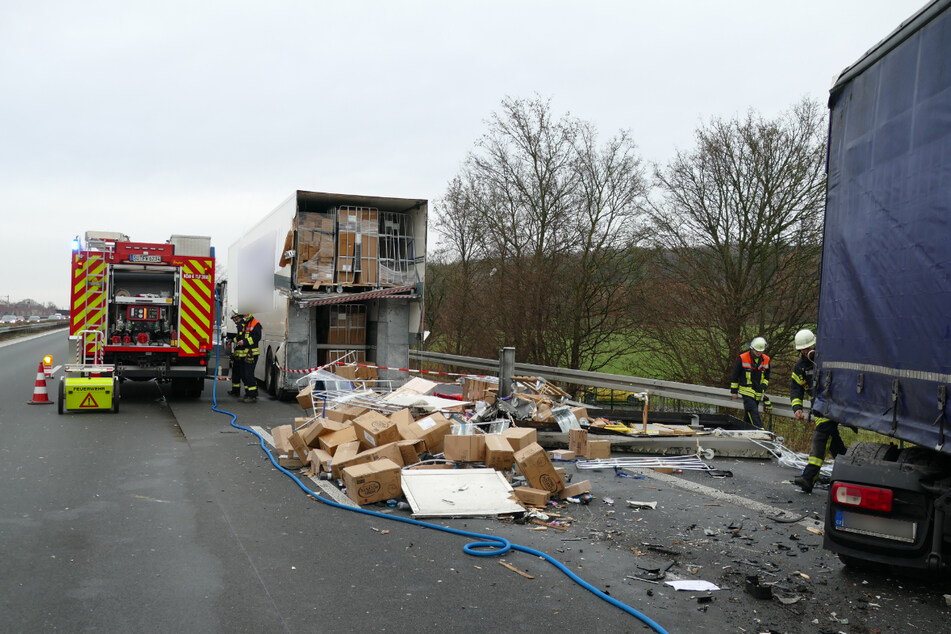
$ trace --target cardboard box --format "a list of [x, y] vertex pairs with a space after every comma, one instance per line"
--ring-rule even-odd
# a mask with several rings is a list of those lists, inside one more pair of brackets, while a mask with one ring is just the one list
[[[338, 462], [335, 455], [334, 468], [344, 469], [348, 467], [384, 459], [389, 459], [401, 467], [403, 466], [402, 457], [396, 443], [389, 443], [389, 444], [363, 451]], [[338, 451], [338, 453], [342, 450], [342, 446]]]
[[507, 439], [514, 451], [518, 451], [536, 442], [537, 438], [536, 430], [532, 428], [525, 428], [511, 427], [504, 431], [502, 435]]
[[362, 449], [368, 449], [384, 445], [401, 439], [397, 426], [387, 416], [372, 410], [352, 420]]
[[389, 416], [389, 420], [398, 426], [401, 425], [408, 425], [414, 422], [415, 420], [408, 408], [397, 411]]
[[515, 452], [514, 459], [518, 466], [521, 473], [525, 476], [532, 488], [541, 489], [552, 492], [557, 492], [564, 488], [564, 481], [551, 462], [546, 451], [538, 443], [533, 443]]
[[318, 413], [336, 422], [347, 423], [351, 421], [355, 418], [369, 411], [367, 408], [351, 405], [343, 404], [339, 404], [332, 409], [318, 410]]
[[559, 494], [562, 500], [570, 497], [574, 497], [582, 494], [591, 492], [591, 485], [589, 480], [585, 480], [566, 486]]
[[498, 470], [506, 470], [511, 469], [514, 459], [514, 452], [508, 440], [500, 434], [490, 434], [484, 436], [485, 440], [485, 456], [484, 461], [486, 466]]
[[273, 440], [275, 449], [279, 455], [281, 454], [290, 455], [295, 453], [293, 447], [290, 442], [290, 436], [293, 431], [292, 425], [282, 425], [272, 429], [271, 433]]
[[485, 400], [490, 392], [498, 392], [498, 383], [470, 377], [465, 377], [462, 388], [462, 396], [463, 400], [468, 401]]
[[341, 478], [341, 469], [343, 464], [356, 456], [359, 452], [359, 442], [354, 441], [346, 442], [339, 445], [334, 453], [331, 463], [331, 475], [336, 480]]
[[448, 435], [444, 437], [444, 447], [443, 451], [445, 459], [469, 462], [483, 461], [485, 454], [485, 435]]
[[590, 459], [609, 459], [611, 456], [611, 446], [609, 440], [599, 440], [589, 439], [587, 453], [586, 457]]
[[426, 444], [427, 451], [434, 454], [440, 453], [443, 449], [443, 439], [451, 430], [451, 423], [439, 413], [435, 413], [406, 425], [398, 425], [399, 432], [403, 440], [423, 440]]
[[[358, 366], [354, 365], [337, 365], [333, 367], [333, 373], [348, 380], [352, 381], [357, 379]], [[331, 343], [337, 343], [346, 344], [346, 341], [340, 341], [336, 342], [328, 342]]]
[[325, 472], [330, 473], [333, 456], [322, 449], [317, 448], [315, 449], [311, 449], [308, 453], [308, 461], [312, 467], [316, 467], [318, 469], [314, 473]]
[[560, 449], [551, 451], [549, 455], [551, 460], [567, 461], [571, 461], [575, 460], [575, 452], [568, 450], [562, 450]]
[[338, 446], [348, 442], [357, 442], [357, 436], [354, 428], [351, 426], [344, 429], [324, 434], [319, 437], [319, 442], [320, 448], [326, 451], [333, 456]]
[[574, 452], [575, 456], [586, 456], [588, 449], [588, 431], [581, 429], [569, 429], [569, 450]]
[[310, 448], [306, 445], [297, 431], [290, 435], [289, 441], [294, 452], [304, 465], [309, 464], [308, 454]]
[[407, 466], [412, 465], [419, 462], [419, 454], [426, 452], [426, 446], [424, 441], [420, 440], [401, 440], [396, 443], [401, 453], [402, 461], [402, 465]]
[[298, 402], [302, 409], [307, 410], [311, 410], [313, 407], [312, 392], [312, 388], [309, 384], [301, 389], [296, 397]]
[[400, 497], [402, 493], [400, 479], [400, 467], [391, 460], [385, 458], [380, 460], [347, 467], [342, 472], [344, 483], [349, 497], [358, 504], [366, 504], [387, 499]]
[[513, 490], [519, 502], [524, 505], [538, 507], [545, 507], [550, 499], [551, 495], [550, 491], [530, 487], [520, 486]]

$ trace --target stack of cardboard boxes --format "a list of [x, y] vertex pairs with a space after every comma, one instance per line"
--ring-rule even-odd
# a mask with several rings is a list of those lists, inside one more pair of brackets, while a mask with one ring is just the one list
[[[330, 307], [328, 328], [326, 341], [328, 344], [342, 346], [338, 349], [331, 349], [328, 353], [328, 359], [341, 358], [353, 346], [366, 346], [366, 306], [358, 304], [341, 304]], [[365, 354], [363, 350], [357, 350], [352, 360], [361, 363], [365, 362]]]
[[379, 213], [376, 208], [344, 206], [337, 208], [337, 242], [336, 283], [342, 286], [377, 286], [379, 282], [378, 259], [378, 233]]
[[[297, 237], [298, 267], [296, 277], [297, 285], [303, 287], [315, 287], [334, 284], [335, 247], [334, 240], [336, 220], [334, 216], [310, 212], [303, 212], [298, 215]], [[292, 247], [285, 243], [285, 252]]]
[[[320, 412], [322, 416], [296, 419], [294, 425], [283, 425], [272, 431], [283, 465], [291, 467], [309, 466], [310, 474], [328, 473], [333, 480], [342, 481], [350, 498], [358, 504], [366, 504], [401, 496], [400, 471], [404, 466], [416, 465], [421, 453], [440, 454], [457, 464], [424, 464], [415, 468], [456, 468], [461, 463], [480, 463], [500, 471], [517, 473], [524, 477], [528, 484], [514, 489], [515, 497], [524, 506], [545, 506], [552, 497], [566, 498], [590, 492], [591, 486], [587, 480], [566, 486], [565, 469], [554, 465], [551, 456], [537, 443], [537, 432], [532, 428], [510, 428], [499, 434], [453, 435], [451, 422], [438, 412], [416, 418], [408, 408], [389, 415], [354, 405], [339, 405]], [[586, 430], [572, 430], [570, 437], [572, 455], [594, 457], [610, 451], [609, 441], [588, 440]], [[298, 397], [302, 407], [309, 411], [312, 405], [309, 393], [305, 389]]]

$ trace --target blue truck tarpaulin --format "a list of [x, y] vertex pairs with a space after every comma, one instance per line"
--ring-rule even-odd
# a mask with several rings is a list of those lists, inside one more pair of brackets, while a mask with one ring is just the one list
[[830, 96], [828, 184], [818, 323], [819, 386], [814, 409], [828, 417], [928, 447], [951, 451], [951, 441], [945, 445], [944, 436], [951, 433], [951, 417], [945, 395], [951, 387], [951, 10], [947, 1], [930, 4], [840, 77]]

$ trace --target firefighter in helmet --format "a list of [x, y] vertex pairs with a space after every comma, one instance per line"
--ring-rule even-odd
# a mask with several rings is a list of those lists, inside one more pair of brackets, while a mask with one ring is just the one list
[[[811, 493], [825, 459], [828, 444], [829, 452], [833, 458], [846, 452], [846, 447], [840, 435], [837, 422], [817, 414], [815, 421], [815, 428], [813, 432], [810, 453], [807, 463], [801, 475], [795, 478], [794, 482], [806, 493]], [[797, 420], [804, 420], [803, 398], [813, 399], [816, 382], [816, 364], [814, 360], [816, 343], [816, 336], [811, 330], [803, 329], [796, 333], [794, 341], [796, 349], [800, 352], [800, 356], [793, 370], [790, 389], [791, 405]]]
[[252, 314], [242, 315], [233, 310], [231, 317], [237, 328], [233, 350], [234, 365], [232, 371], [232, 388], [229, 394], [240, 397], [240, 384], [243, 383], [245, 395], [243, 401], [247, 403], [256, 403], [258, 390], [255, 375], [255, 368], [260, 352], [259, 345], [262, 333], [262, 327], [260, 323]]
[[759, 409], [759, 405], [761, 401], [768, 412], [772, 408], [765, 391], [769, 383], [770, 371], [770, 357], [764, 353], [767, 343], [763, 337], [757, 336], [749, 343], [749, 349], [738, 357], [733, 369], [730, 388], [732, 398], [738, 398], [742, 395], [745, 414], [745, 420], [759, 430], [763, 427]]

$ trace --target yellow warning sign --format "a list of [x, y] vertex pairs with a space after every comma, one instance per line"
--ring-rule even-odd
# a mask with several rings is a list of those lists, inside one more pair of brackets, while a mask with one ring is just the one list
[[64, 382], [65, 393], [64, 404], [66, 410], [78, 410], [82, 409], [93, 410], [112, 409], [115, 396], [113, 392], [113, 379], [105, 377], [67, 377]]

